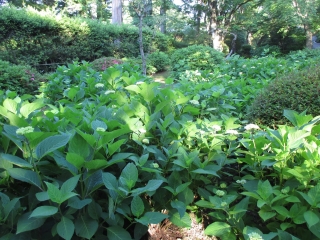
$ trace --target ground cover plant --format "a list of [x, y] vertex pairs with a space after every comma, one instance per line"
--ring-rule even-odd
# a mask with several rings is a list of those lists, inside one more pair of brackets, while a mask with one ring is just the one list
[[[236, 58], [214, 70], [192, 71], [185, 72], [176, 84], [169, 78], [166, 86], [140, 74], [136, 67], [129, 64], [117, 64], [102, 71], [95, 71], [88, 62], [78, 62], [60, 67], [50, 77], [41, 94], [36, 96], [24, 95], [20, 96], [11, 92], [1, 92], [0, 105], [1, 124], [0, 185], [0, 205], [1, 239], [30, 239], [40, 237], [51, 239], [140, 239], [147, 233], [148, 225], [160, 223], [165, 219], [182, 228], [190, 228], [192, 211], [200, 222], [205, 218], [207, 222], [205, 233], [224, 239], [320, 239], [319, 186], [319, 117], [286, 109], [283, 113], [290, 123], [273, 129], [248, 122], [246, 118], [246, 107], [252, 103], [259, 91], [272, 81], [278, 73], [274, 71], [286, 73], [291, 68], [301, 69], [309, 63], [300, 59], [308, 53], [297, 53], [285, 59], [266, 58], [248, 60]], [[307, 60], [315, 61], [316, 55]]]

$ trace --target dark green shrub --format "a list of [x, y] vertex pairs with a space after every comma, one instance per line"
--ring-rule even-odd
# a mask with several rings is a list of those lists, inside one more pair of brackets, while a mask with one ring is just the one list
[[249, 109], [248, 116], [249, 120], [253, 121], [256, 123], [271, 126], [277, 124], [283, 124], [287, 122], [283, 115], [284, 109], [290, 109], [299, 112], [307, 111], [307, 113], [316, 116], [320, 115], [320, 64], [300, 71], [295, 71], [277, 78], [270, 83], [261, 93], [257, 95]]
[[[23, 9], [18, 10], [13, 8], [0, 7], [0, 59], [8, 61], [17, 64], [27, 64], [39, 69], [46, 70], [42, 66], [52, 66], [55, 68], [59, 65], [65, 65], [74, 61], [85, 61], [90, 62], [101, 57], [114, 57], [118, 58], [129, 57], [138, 57], [140, 54], [138, 40], [138, 28], [130, 25], [125, 25], [117, 26], [90, 19], [74, 18], [63, 17], [59, 19], [53, 16], [43, 13], [41, 16], [39, 13], [27, 11]], [[171, 44], [171, 38], [161, 33], [155, 33], [149, 29], [143, 29], [145, 51], [167, 51]]]
[[185, 48], [179, 49], [174, 52], [171, 57], [171, 67], [173, 71], [179, 72], [183, 72], [186, 70], [214, 70], [215, 66], [223, 61], [224, 57], [222, 53], [210, 47], [201, 45], [195, 45]]
[[241, 51], [240, 51], [242, 56], [246, 57], [250, 57], [251, 56], [252, 46], [249, 44], [243, 44], [241, 47]]
[[24, 94], [34, 94], [38, 93], [38, 91], [40, 84], [44, 80], [41, 74], [40, 74], [34, 69], [29, 66], [25, 65], [15, 65], [8, 62], [0, 60], [0, 89], [14, 91], [21, 95]]
[[97, 71], [103, 71], [111, 66], [116, 65], [114, 64], [119, 64], [123, 63], [123, 61], [119, 59], [112, 57], [104, 57], [97, 59], [92, 62], [92, 68]]
[[170, 61], [168, 55], [166, 53], [157, 51], [157, 52], [152, 53], [148, 55], [148, 61], [151, 66], [155, 67], [156, 71], [157, 72], [164, 71], [166, 68], [170, 63]]

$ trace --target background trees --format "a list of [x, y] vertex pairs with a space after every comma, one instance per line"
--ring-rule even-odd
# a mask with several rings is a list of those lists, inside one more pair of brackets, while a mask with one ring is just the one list
[[[312, 47], [312, 36], [320, 31], [320, 22], [319, 18], [320, 6], [320, 0], [278, 0], [274, 1], [268, 0], [173, 0], [146, 0], [144, 4], [142, 27], [161, 32], [171, 36], [175, 39], [175, 47], [181, 47], [196, 44], [208, 45], [218, 50], [226, 53], [230, 51], [233, 36], [237, 36], [235, 49], [238, 54], [243, 51], [242, 46], [250, 46], [260, 52], [259, 47], [271, 47], [282, 53], [286, 53], [292, 50]], [[139, 26], [140, 18], [132, 7], [132, 3], [138, 1], [115, 0], [45, 0], [41, 1], [1, 0], [0, 5], [8, 4], [22, 8], [30, 6], [38, 10], [50, 10], [56, 15], [62, 15], [72, 17], [81, 17], [101, 20], [112, 23], [120, 24], [124, 23]]]

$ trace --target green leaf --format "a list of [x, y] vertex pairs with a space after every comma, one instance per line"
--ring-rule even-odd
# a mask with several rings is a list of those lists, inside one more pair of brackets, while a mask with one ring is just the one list
[[310, 197], [312, 202], [312, 206], [316, 206], [318, 202], [319, 204], [320, 200], [320, 184], [317, 184], [315, 187], [311, 188], [309, 192], [308, 191], [308, 196]]
[[[73, 153], [78, 155], [76, 156], [80, 156], [84, 159], [87, 160], [87, 159], [90, 154], [90, 150], [91, 152], [92, 148], [85, 138], [79, 134], [75, 134], [73, 138], [69, 141], [68, 146], [68, 153]], [[93, 135], [92, 137], [94, 138]]]
[[[2, 203], [4, 214], [4, 219], [8, 219], [7, 218], [12, 210], [14, 210], [16, 205], [19, 201], [20, 198], [15, 198], [13, 199], [7, 203], [6, 204], [3, 200]], [[18, 210], [17, 208], [16, 206], [16, 210]], [[1, 204], [0, 206], [1, 208]]]
[[273, 209], [274, 210], [281, 215], [287, 218], [287, 217], [291, 216], [289, 214], [289, 212], [285, 207], [281, 206], [276, 206], [272, 207]]
[[144, 83], [140, 85], [141, 91], [140, 93], [145, 101], [150, 102], [154, 99], [156, 95], [155, 92], [155, 88], [159, 86], [159, 84], [155, 82], [151, 83]]
[[43, 107], [44, 105], [44, 103], [43, 102], [38, 100], [39, 101], [33, 101], [35, 102], [25, 104], [20, 108], [20, 112], [23, 116], [24, 118], [28, 118], [29, 114], [38, 109]]
[[27, 168], [31, 169], [34, 167], [25, 160], [16, 156], [8, 154], [4, 154], [4, 153], [0, 155], [0, 159], [4, 159], [3, 160], [11, 163], [15, 165], [23, 168]]
[[27, 212], [29, 213], [26, 213], [21, 216], [20, 217], [17, 224], [17, 230], [16, 234], [18, 234], [24, 232], [25, 232], [36, 229], [42, 226], [45, 221], [45, 218], [30, 218], [31, 212]]
[[[92, 147], [96, 144], [96, 140], [94, 136], [93, 135], [87, 134], [83, 132], [78, 129], [76, 129], [76, 132], [80, 135], [81, 135], [82, 138]], [[72, 152], [79, 153], [71, 150], [70, 150], [70, 152]], [[75, 148], [71, 148], [74, 149], [77, 148], [77, 146], [76, 144]]]
[[101, 217], [102, 211], [102, 209], [100, 205], [93, 201], [88, 205], [87, 209], [89, 216], [93, 219], [97, 220]]
[[275, 216], [277, 214], [274, 212], [267, 211], [261, 210], [258, 212], [260, 217], [265, 221]]
[[102, 171], [100, 170], [96, 171], [88, 178], [87, 178], [85, 182], [86, 190], [86, 195], [84, 196], [87, 196], [91, 193], [97, 189], [101, 186], [103, 185], [102, 176]]
[[50, 200], [59, 204], [63, 203], [62, 202], [62, 195], [60, 191], [56, 186], [51, 183], [47, 182], [44, 183], [47, 185], [47, 192], [50, 199]]
[[3, 101], [3, 106], [9, 111], [15, 114], [17, 113], [17, 111], [18, 103], [15, 101], [11, 99], [7, 98]]
[[109, 166], [108, 160], [107, 162], [105, 159], [100, 159], [102, 160], [96, 159], [98, 160], [93, 160], [84, 162], [84, 167], [90, 170], [93, 170], [102, 169], [108, 166]]
[[138, 172], [137, 168], [134, 163], [128, 163], [124, 169], [122, 171], [119, 180], [122, 185], [128, 187], [129, 189], [133, 189], [131, 188], [134, 187], [138, 179]]
[[69, 218], [62, 216], [61, 220], [57, 225], [57, 232], [60, 237], [64, 239], [69, 240], [71, 239], [74, 233], [75, 227], [73, 223]]
[[38, 218], [45, 218], [49, 216], [51, 216], [58, 212], [58, 208], [53, 206], [40, 206], [33, 210], [29, 218], [33, 217]]
[[68, 152], [66, 156], [66, 160], [74, 166], [79, 170], [84, 166], [85, 162], [84, 158], [81, 156], [75, 153]]
[[130, 128], [127, 125], [121, 126], [123, 128], [115, 130], [111, 132], [106, 132], [101, 135], [103, 135], [102, 140], [102, 142], [106, 144], [112, 141], [118, 137], [130, 132], [131, 132]]
[[27, 170], [19, 168], [13, 168], [11, 169], [7, 169], [8, 172], [11, 177], [18, 180], [29, 183], [36, 186], [41, 189], [41, 183], [39, 179], [39, 176], [34, 172], [30, 170]]
[[143, 225], [149, 226], [147, 225], [151, 224], [157, 224], [164, 220], [164, 219], [168, 218], [168, 215], [157, 212], [147, 212], [139, 219], [135, 218], [135, 220]]
[[301, 202], [300, 199], [294, 196], [290, 196], [284, 199], [288, 202], [297, 202], [297, 203]]
[[136, 217], [140, 217], [144, 211], [144, 204], [142, 200], [139, 196], [135, 196], [135, 198], [134, 196], [131, 202], [131, 210], [132, 214]]
[[187, 182], [185, 183], [184, 183], [180, 185], [176, 188], [176, 194], [177, 194], [184, 191], [191, 183], [192, 182]]
[[69, 142], [70, 136], [71, 135], [61, 135], [51, 136], [45, 139], [39, 143], [35, 150], [36, 155], [39, 160], [46, 155], [64, 146]]
[[308, 224], [308, 226], [309, 228], [318, 223], [320, 219], [319, 218], [315, 213], [311, 211], [308, 211], [303, 214], [305, 219]]
[[160, 187], [163, 182], [163, 180], [149, 180], [149, 181], [146, 186], [141, 188], [137, 188], [131, 191], [131, 194], [134, 196], [138, 195], [145, 192], [151, 192], [156, 190]]
[[83, 238], [90, 239], [93, 237], [97, 230], [99, 226], [98, 221], [91, 219], [82, 215], [81, 215], [76, 219], [75, 224], [75, 229], [76, 235]]
[[80, 177], [82, 175], [77, 175], [69, 179], [63, 183], [60, 190], [62, 194], [62, 195], [73, 191], [77, 185]]
[[92, 199], [85, 199], [81, 200], [76, 196], [73, 197], [68, 200], [68, 205], [66, 206], [69, 206], [75, 209], [81, 209], [85, 206], [91, 203], [92, 201]]
[[218, 171], [222, 168], [218, 166], [215, 166], [214, 170], [213, 168], [209, 169], [210, 168], [204, 169], [197, 169], [192, 171], [193, 173], [204, 174], [213, 175], [220, 178], [221, 177], [217, 174], [217, 170]]
[[212, 209], [215, 209], [216, 207], [214, 204], [208, 201], [202, 200], [200, 200], [195, 203], [195, 204], [200, 207]]
[[288, 135], [288, 139], [287, 144], [290, 149], [294, 149], [299, 147], [302, 143], [303, 145], [303, 139], [311, 134], [309, 133], [311, 132], [302, 130], [298, 130], [294, 132], [290, 132]]
[[177, 212], [175, 212], [169, 219], [173, 224], [179, 227], [186, 228], [190, 228], [191, 226], [191, 219], [188, 213], [185, 212], [182, 216], [181, 218], [181, 214]]
[[108, 152], [110, 156], [114, 154], [123, 144], [125, 141], [126, 143], [126, 139], [122, 139], [120, 140], [119, 140], [111, 144], [108, 144]]
[[258, 185], [258, 189], [257, 192], [263, 200], [267, 200], [268, 199], [271, 194], [272, 196], [273, 190], [273, 189], [269, 181], [267, 180], [263, 182], [259, 181]]
[[91, 122], [91, 126], [93, 130], [96, 130], [98, 128], [102, 128], [106, 130], [108, 129], [106, 128], [108, 128], [106, 123], [102, 121], [98, 120], [95, 120]]
[[171, 201], [171, 203], [170, 203], [173, 208], [177, 209], [178, 213], [179, 213], [181, 218], [183, 217], [186, 211], [186, 204], [183, 202], [176, 200], [175, 201]]
[[106, 188], [110, 190], [114, 190], [114, 191], [118, 190], [118, 182], [115, 176], [110, 173], [106, 172], [102, 173], [102, 180]]
[[109, 240], [130, 240], [132, 239], [129, 233], [123, 228], [119, 226], [112, 226], [107, 228], [107, 235]]
[[50, 199], [48, 193], [49, 192], [38, 192], [37, 194], [36, 192], [36, 197], [38, 201], [46, 201]]
[[230, 232], [231, 228], [229, 224], [222, 222], [214, 222], [207, 227], [204, 232], [207, 235], [211, 235], [219, 237], [220, 236], [226, 233]]

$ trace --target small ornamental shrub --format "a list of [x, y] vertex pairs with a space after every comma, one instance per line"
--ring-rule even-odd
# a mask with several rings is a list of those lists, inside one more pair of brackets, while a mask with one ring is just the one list
[[122, 60], [112, 57], [104, 57], [97, 59], [92, 62], [92, 68], [97, 71], [103, 71], [112, 66], [116, 64], [122, 64], [123, 62]]
[[320, 64], [300, 71], [295, 71], [277, 78], [270, 83], [261, 93], [257, 95], [249, 109], [248, 116], [250, 120], [260, 124], [271, 126], [275, 124], [283, 124], [287, 123], [286, 119], [283, 116], [283, 111], [286, 109], [294, 110], [298, 112], [302, 112], [306, 110], [308, 114], [315, 116], [320, 115]]
[[164, 71], [166, 68], [170, 63], [168, 55], [166, 53], [157, 51], [157, 52], [152, 53], [148, 55], [148, 59], [149, 65], [153, 66], [156, 70], [156, 72]]
[[43, 76], [34, 69], [29, 66], [25, 65], [15, 65], [8, 62], [0, 60], [0, 90], [7, 90], [14, 91], [20, 94], [20, 95], [25, 94], [33, 94], [37, 93], [40, 85], [41, 81], [44, 81]]
[[171, 57], [171, 63], [172, 71], [177, 72], [183, 72], [186, 70], [214, 70], [215, 66], [223, 61], [224, 57], [222, 53], [213, 49], [213, 48], [206, 46], [198, 45], [194, 45], [186, 48], [179, 49], [174, 52]]

